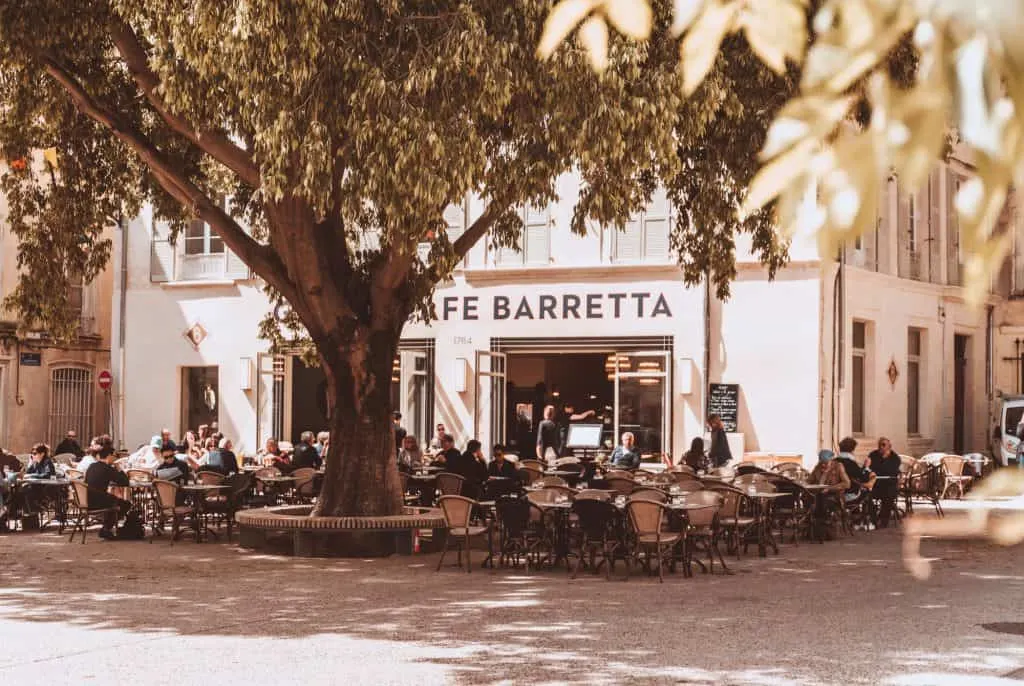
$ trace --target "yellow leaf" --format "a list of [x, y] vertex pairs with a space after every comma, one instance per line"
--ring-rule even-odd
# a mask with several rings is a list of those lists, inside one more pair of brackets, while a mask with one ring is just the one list
[[581, 44], [587, 52], [592, 66], [597, 72], [603, 72], [608, 63], [608, 30], [605, 22], [600, 16], [592, 16], [582, 25], [577, 35]]
[[765, 64], [779, 74], [783, 74], [786, 69], [786, 56], [798, 63], [802, 59], [807, 41], [806, 16], [804, 11], [796, 4], [796, 0], [750, 0], [743, 17], [745, 35], [753, 50]]
[[750, 184], [740, 212], [740, 216], [748, 216], [755, 212], [776, 197], [796, 179], [805, 173], [807, 165], [818, 143], [810, 139], [803, 139], [795, 146], [760, 169]]
[[636, 40], [646, 40], [650, 34], [653, 21], [653, 13], [647, 0], [604, 0], [603, 10], [605, 14], [614, 27], [620, 32], [627, 36]]
[[737, 2], [722, 3], [716, 0], [705, 11], [687, 34], [681, 45], [681, 56], [683, 61], [684, 79], [684, 92], [689, 96], [698, 88], [710, 71], [715, 61], [722, 41], [734, 22], [739, 6]]
[[758, 16], [751, 13], [746, 13], [743, 20], [744, 26], [744, 33], [751, 48], [761, 61], [776, 73], [781, 75], [786, 71], [785, 56], [781, 45], [780, 36], [775, 31], [775, 27], [768, 25], [761, 21]]
[[596, 0], [564, 0], [554, 7], [545, 22], [543, 32], [537, 50], [538, 56], [542, 59], [548, 58], [565, 38], [590, 12], [595, 5]]
[[703, 9], [705, 4], [705, 0], [674, 0], [673, 21], [670, 29], [672, 36], [679, 36], [688, 29], [698, 16]]
[[48, 148], [43, 151], [44, 158], [55, 170], [57, 167], [57, 152], [55, 148]]
[[836, 126], [847, 114], [854, 101], [853, 97], [827, 96], [805, 96], [792, 100], [784, 106], [770, 126], [764, 147], [760, 154], [761, 161], [767, 160], [783, 152], [802, 138], [822, 139], [832, 133]]

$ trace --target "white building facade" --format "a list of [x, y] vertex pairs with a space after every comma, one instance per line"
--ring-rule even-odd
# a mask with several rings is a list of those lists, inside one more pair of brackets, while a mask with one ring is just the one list
[[[483, 240], [435, 296], [437, 321], [407, 325], [393, 375], [393, 403], [408, 430], [424, 442], [441, 422], [460, 444], [474, 437], [532, 452], [532, 436], [544, 404], [571, 405], [578, 414], [593, 409], [605, 422], [605, 440], [632, 430], [644, 452], [679, 457], [703, 430], [711, 384], [734, 384], [737, 433], [733, 451], [801, 454], [810, 463], [818, 449], [849, 433], [861, 437], [865, 447], [884, 434], [903, 452], [987, 449], [996, 391], [1016, 392], [1021, 363], [1003, 361], [1024, 329], [1014, 327], [1015, 267], [994, 282], [989, 309], [970, 310], [963, 304], [955, 222], [949, 220], [949, 194], [967, 167], [955, 162], [936, 170], [931, 185], [912, 198], [890, 181], [876, 232], [847, 248], [843, 263], [820, 257], [812, 239], [795, 237], [789, 265], [772, 281], [741, 242], [737, 278], [728, 302], [709, 297], [704, 286], [684, 286], [667, 241], [672, 208], [661, 194], [622, 231], [594, 224], [583, 238], [568, 229], [579, 181], [568, 175], [559, 180], [560, 201], [547, 208], [524, 210], [526, 230], [520, 251], [488, 249]], [[300, 431], [325, 428], [323, 375], [290, 355], [268, 355], [256, 327], [271, 307], [259, 285], [206, 227], [197, 223], [174, 246], [145, 213], [127, 227], [124, 356], [116, 371], [120, 436], [133, 447], [166, 426], [176, 433], [214, 420], [245, 454], [254, 452], [270, 435], [293, 440]], [[451, 234], [463, 230], [484, 208], [476, 199], [446, 212]]]

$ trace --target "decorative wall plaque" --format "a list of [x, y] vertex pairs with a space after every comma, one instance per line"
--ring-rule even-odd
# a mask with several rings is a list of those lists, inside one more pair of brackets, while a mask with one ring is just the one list
[[208, 336], [208, 333], [202, 325], [198, 323], [194, 323], [189, 329], [184, 332], [184, 336], [193, 346], [197, 352], [201, 344], [205, 341]]

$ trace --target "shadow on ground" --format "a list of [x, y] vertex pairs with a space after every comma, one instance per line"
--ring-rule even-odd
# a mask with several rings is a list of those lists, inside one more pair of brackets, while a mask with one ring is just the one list
[[[297, 559], [254, 554], [224, 544], [106, 543], [71, 544], [51, 534], [0, 537], [0, 618], [10, 622], [67, 624], [85, 630], [127, 630], [161, 640], [174, 636], [292, 639], [340, 635], [437, 649], [417, 659], [443, 668], [446, 679], [467, 683], [612, 684], [629, 682], [758, 684], [879, 683], [945, 683], [940, 678], [1004, 674], [1024, 665], [1024, 650], [1017, 637], [990, 627], [1020, 617], [1022, 576], [1015, 575], [1015, 553], [979, 545], [932, 544], [929, 554], [941, 558], [932, 582], [916, 583], [899, 566], [899, 536], [881, 532], [824, 545], [785, 546], [778, 558], [731, 560], [735, 575], [656, 579], [634, 576], [628, 583], [585, 575], [571, 582], [564, 571], [475, 570], [470, 575], [453, 567], [434, 573], [437, 556], [355, 560]], [[0, 675], [18, 659], [0, 655]], [[931, 673], [935, 681], [905, 681]]]

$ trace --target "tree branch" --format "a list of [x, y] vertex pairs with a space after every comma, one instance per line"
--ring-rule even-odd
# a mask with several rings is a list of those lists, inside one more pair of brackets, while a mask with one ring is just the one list
[[237, 174], [247, 184], [257, 189], [260, 184], [259, 171], [249, 152], [231, 142], [227, 136], [217, 131], [200, 130], [184, 118], [173, 113], [157, 93], [160, 83], [159, 77], [150, 68], [146, 51], [131, 27], [119, 17], [110, 22], [111, 38], [133, 78], [148, 101], [170, 128], [196, 145], [202, 150]]
[[287, 299], [291, 299], [295, 292], [294, 284], [284, 278], [286, 272], [279, 258], [273, 251], [254, 240], [223, 210], [185, 176], [173, 167], [160, 151], [140, 132], [121, 120], [115, 113], [93, 98], [78, 79], [51, 54], [39, 53], [39, 59], [46, 72], [65, 89], [76, 108], [86, 116], [109, 129], [116, 137], [137, 153], [164, 189], [179, 202], [212, 227], [228, 247], [258, 274]]
[[501, 210], [498, 210], [495, 204], [489, 204], [487, 208], [467, 230], [454, 242], [453, 247], [454, 252], [460, 259], [465, 257], [468, 252], [489, 229], [501, 214]]

